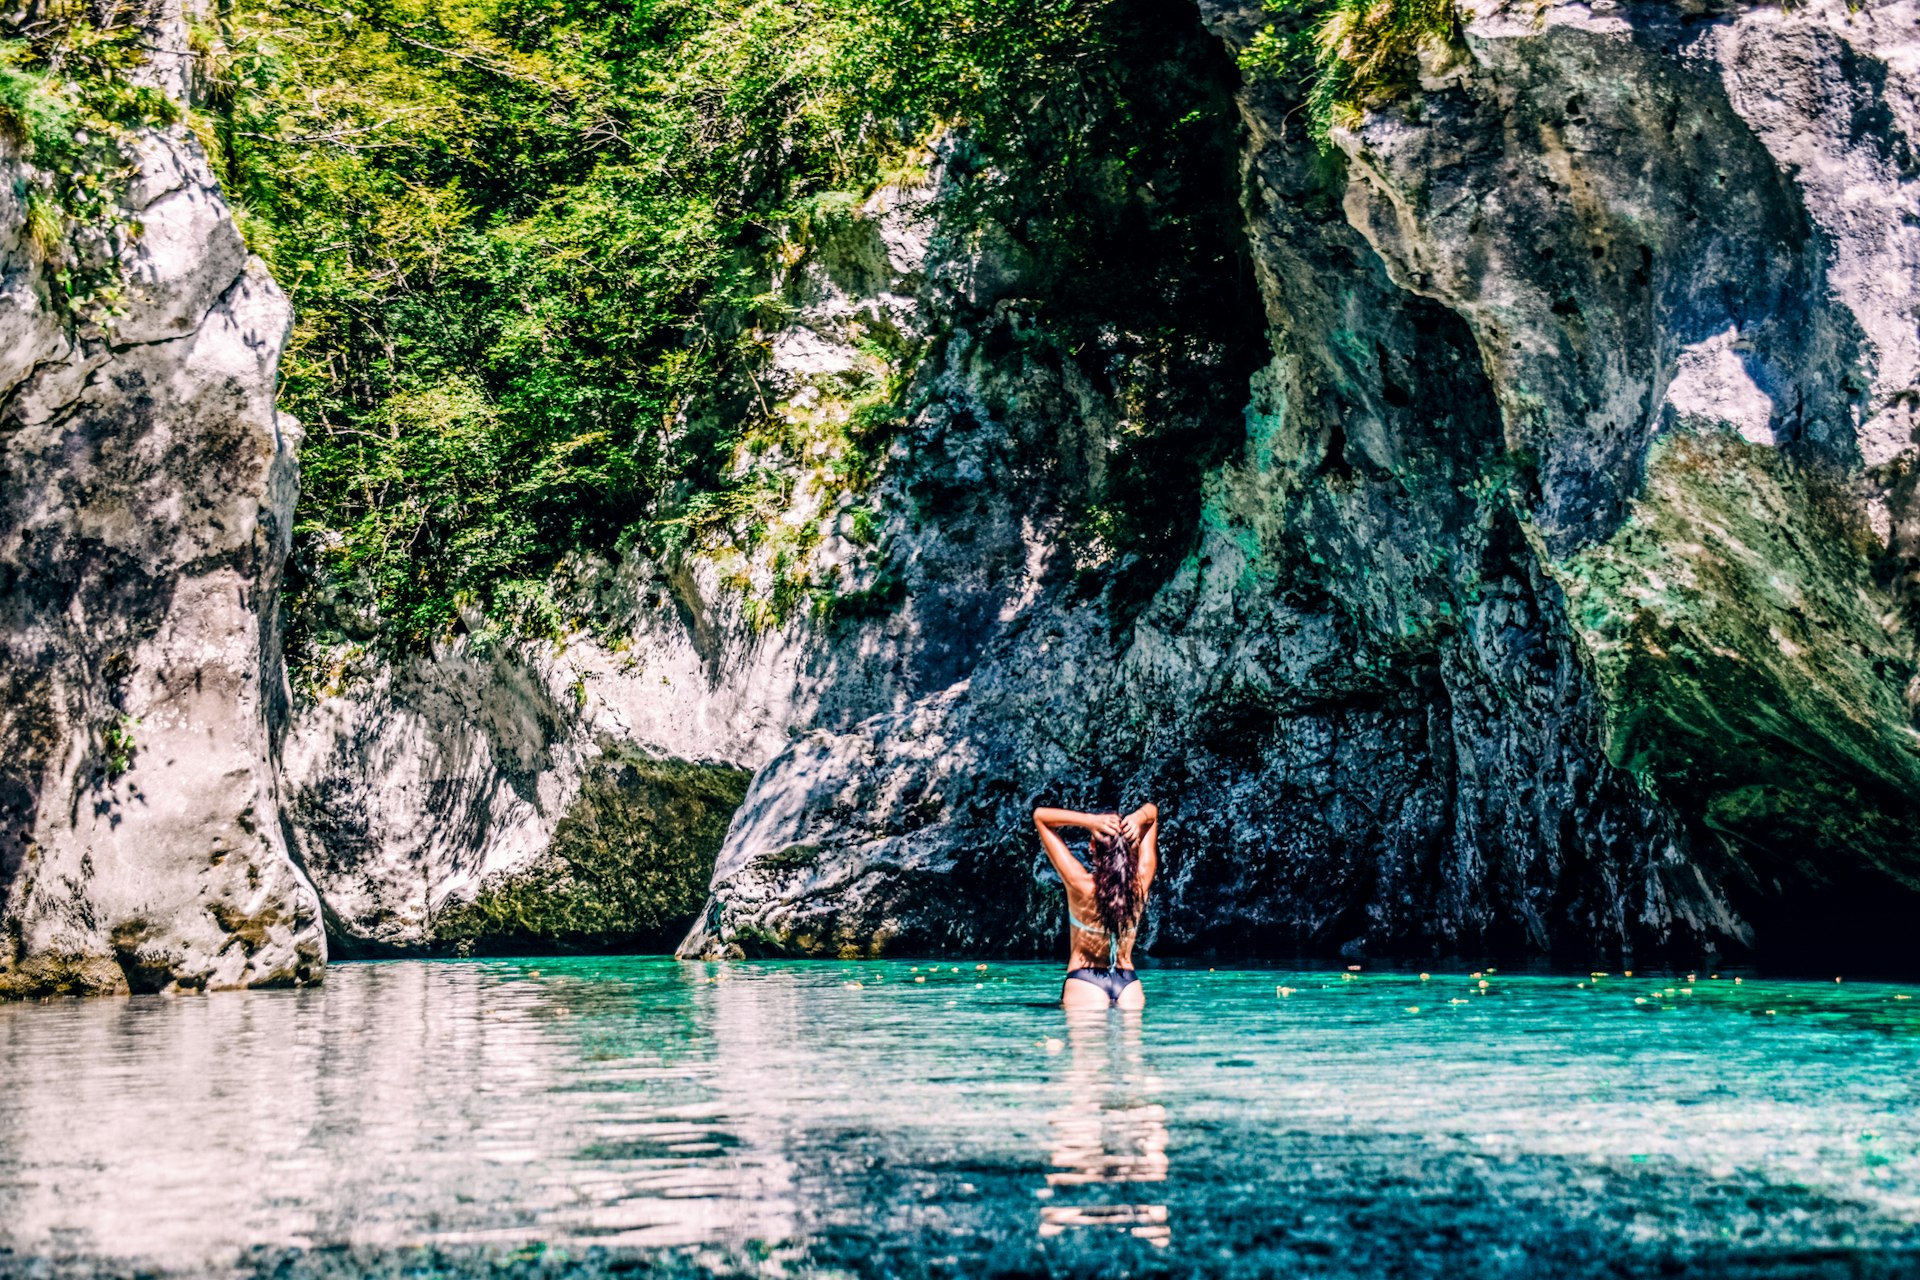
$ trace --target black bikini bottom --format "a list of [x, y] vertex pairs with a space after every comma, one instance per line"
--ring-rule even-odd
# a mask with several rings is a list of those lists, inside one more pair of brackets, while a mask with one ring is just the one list
[[1130, 968], [1099, 969], [1095, 968], [1076, 968], [1066, 974], [1068, 980], [1078, 979], [1092, 984], [1102, 989], [1109, 997], [1110, 1007], [1116, 1007], [1122, 991], [1138, 981], [1135, 970]]

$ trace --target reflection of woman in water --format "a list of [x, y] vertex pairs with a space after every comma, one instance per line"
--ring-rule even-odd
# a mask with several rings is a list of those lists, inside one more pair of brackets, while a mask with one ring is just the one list
[[[1045, 1187], [1035, 1189], [1043, 1203], [1039, 1233], [1043, 1240], [1074, 1230], [1124, 1233], [1163, 1248], [1172, 1242], [1168, 1206], [1163, 1200], [1142, 1203], [1155, 1193], [1143, 1185], [1169, 1180], [1167, 1112], [1154, 1098], [1162, 1083], [1149, 1072], [1143, 1057], [1141, 1019], [1110, 1020], [1098, 1009], [1066, 1014], [1069, 1058], [1054, 1080], [1064, 1093], [1063, 1104], [1049, 1114], [1050, 1145]], [[1116, 1196], [1108, 1189], [1131, 1184], [1135, 1189]]]
[[[1069, 968], [1061, 1001], [1066, 1008], [1089, 1007], [1143, 1008], [1146, 999], [1133, 967], [1132, 945], [1157, 867], [1157, 807], [1149, 803], [1130, 814], [1090, 815], [1052, 808], [1036, 808], [1034, 818], [1044, 850], [1066, 888], [1070, 939]], [[1059, 833], [1064, 827], [1082, 827], [1090, 831], [1089, 854], [1085, 865], [1073, 856]]]

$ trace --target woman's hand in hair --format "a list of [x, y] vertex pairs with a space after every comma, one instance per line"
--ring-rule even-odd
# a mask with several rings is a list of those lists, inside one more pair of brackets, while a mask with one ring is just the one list
[[1157, 823], [1158, 813], [1156, 804], [1148, 803], [1121, 819], [1121, 825], [1131, 842], [1137, 844], [1141, 843]]

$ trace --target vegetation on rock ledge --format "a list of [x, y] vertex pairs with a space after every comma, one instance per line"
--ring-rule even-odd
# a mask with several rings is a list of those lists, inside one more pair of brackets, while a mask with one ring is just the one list
[[285, 406], [308, 426], [294, 588], [295, 660], [305, 633], [422, 643], [480, 615], [542, 632], [566, 625], [547, 585], [553, 567], [573, 552], [670, 554], [753, 473], [735, 460], [771, 415], [751, 376], [788, 304], [769, 284], [769, 265], [811, 208], [873, 190], [929, 138], [943, 131], [965, 142], [948, 216], [998, 224], [1038, 270], [1024, 286], [1041, 301], [1122, 290], [1155, 295], [1137, 313], [1154, 314], [1167, 282], [1114, 249], [1144, 222], [1170, 242], [1197, 242], [1167, 149], [1220, 126], [1190, 106], [1191, 86], [1162, 91], [1102, 68], [1153, 66], [1167, 20], [1136, 0], [374, 0], [343, 6], [280, 0], [241, 0], [195, 31], [200, 130], [250, 240], [294, 298], [298, 327], [283, 366]]
[[1412, 82], [1422, 47], [1445, 44], [1453, 35], [1456, 19], [1452, 0], [1265, 0], [1264, 9], [1278, 20], [1264, 27], [1240, 56], [1241, 65], [1250, 72], [1282, 76], [1304, 85], [1304, 107], [1312, 136], [1324, 144], [1332, 127], [1356, 123], [1362, 107], [1398, 92]]
[[133, 10], [110, 5], [88, 9], [58, 0], [35, 0], [0, 21], [0, 138], [30, 164], [16, 193], [23, 205], [25, 241], [45, 267], [51, 305], [71, 323], [109, 328], [124, 303], [120, 256], [140, 229], [123, 204], [136, 167], [130, 157], [135, 130], [169, 125], [178, 119], [178, 108], [161, 90], [140, 82], [137, 72], [150, 58], [144, 32]]

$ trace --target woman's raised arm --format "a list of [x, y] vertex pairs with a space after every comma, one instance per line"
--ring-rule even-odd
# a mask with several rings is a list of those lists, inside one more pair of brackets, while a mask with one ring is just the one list
[[1139, 875], [1142, 887], [1150, 885], [1157, 871], [1157, 846], [1158, 810], [1156, 805], [1149, 802], [1121, 820], [1138, 840], [1140, 852]]
[[1033, 817], [1044, 852], [1066, 885], [1083, 890], [1091, 890], [1092, 874], [1071, 854], [1058, 832], [1061, 827], [1079, 826], [1094, 830], [1102, 830], [1118, 825], [1117, 815], [1090, 815], [1062, 809], [1042, 807], [1034, 809]]
[[1034, 821], [1041, 829], [1055, 829], [1065, 826], [1077, 826], [1095, 830], [1108, 828], [1117, 821], [1117, 814], [1087, 814], [1058, 808], [1038, 807], [1033, 812]]

